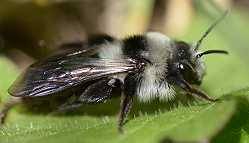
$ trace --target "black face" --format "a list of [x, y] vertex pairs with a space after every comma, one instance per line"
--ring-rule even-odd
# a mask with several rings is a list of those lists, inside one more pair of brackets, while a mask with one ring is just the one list
[[182, 78], [189, 83], [192, 84], [200, 85], [201, 83], [201, 81], [198, 76], [196, 69], [196, 65], [192, 59], [192, 55], [191, 50], [189, 44], [186, 43], [182, 41], [176, 41], [175, 51], [174, 51], [172, 60], [170, 61], [169, 62], [169, 68], [168, 70], [171, 76], [170, 78], [174, 80], [175, 83], [176, 78]]

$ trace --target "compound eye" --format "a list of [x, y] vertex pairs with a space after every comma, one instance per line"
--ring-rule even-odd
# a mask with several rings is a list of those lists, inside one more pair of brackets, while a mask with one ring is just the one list
[[179, 63], [177, 66], [178, 69], [186, 81], [192, 84], [200, 85], [201, 81], [200, 81], [196, 71], [190, 64], [186, 63]]
[[184, 70], [185, 68], [185, 66], [181, 63], [177, 65], [179, 66], [177, 68], [181, 70]]

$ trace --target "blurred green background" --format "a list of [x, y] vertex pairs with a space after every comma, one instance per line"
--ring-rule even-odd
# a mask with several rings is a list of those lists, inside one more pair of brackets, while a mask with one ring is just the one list
[[[15, 142], [35, 142], [39, 143], [48, 142], [109, 142], [179, 142], [222, 142], [249, 143], [249, 39], [249, 0], [243, 0], [127, 0], [53, 0], [1, 0], [0, 5], [0, 100], [2, 104], [8, 97], [7, 89], [20, 73], [29, 65], [35, 61], [43, 58], [59, 48], [61, 44], [69, 42], [84, 41], [89, 35], [100, 33], [106, 33], [121, 38], [136, 34], [141, 34], [147, 31], [159, 31], [169, 36], [173, 39], [179, 39], [191, 43], [197, 41], [209, 26], [227, 10], [229, 10], [229, 14], [210, 34], [202, 44], [201, 50], [214, 49], [223, 49], [229, 51], [229, 56], [217, 55], [206, 56], [207, 74], [204, 79], [202, 87], [209, 95], [226, 99], [224, 102], [211, 104], [195, 104], [188, 107], [180, 105], [170, 110], [165, 108], [167, 103], [152, 103], [148, 105], [137, 103], [130, 120], [125, 127], [126, 132], [122, 136], [116, 132], [116, 117], [119, 101], [112, 101], [103, 105], [87, 106], [83, 109], [83, 113], [70, 116], [59, 116], [26, 114], [17, 110], [13, 110], [7, 120], [7, 124], [0, 129], [0, 143]], [[96, 112], [97, 116], [91, 112]]]

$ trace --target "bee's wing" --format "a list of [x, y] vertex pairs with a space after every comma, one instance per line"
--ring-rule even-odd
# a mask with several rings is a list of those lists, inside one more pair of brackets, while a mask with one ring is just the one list
[[137, 69], [137, 61], [130, 59], [108, 59], [88, 58], [83, 56], [75, 55], [61, 57], [55, 56], [44, 61], [39, 62], [31, 66], [16, 80], [14, 84], [10, 87], [9, 92], [12, 96], [24, 97], [45, 96], [61, 91], [65, 89], [97, 79], [115, 74], [133, 71]]

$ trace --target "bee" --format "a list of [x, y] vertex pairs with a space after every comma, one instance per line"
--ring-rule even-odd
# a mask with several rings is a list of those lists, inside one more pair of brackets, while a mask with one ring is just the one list
[[179, 89], [189, 95], [199, 97], [205, 100], [212, 102], [216, 101], [199, 88], [205, 74], [205, 66], [202, 57], [209, 54], [228, 54], [228, 52], [223, 50], [209, 50], [202, 52], [199, 51], [200, 45], [205, 38], [224, 16], [223, 16], [213, 23], [198, 41], [192, 45], [182, 41], [173, 40], [165, 35], [158, 32], [148, 32], [142, 35], [136, 35], [123, 39], [119, 39], [106, 35], [100, 35], [89, 38], [86, 42], [70, 43], [61, 46], [63, 50], [31, 65], [14, 83], [8, 90], [12, 98], [6, 102], [0, 113], [2, 124], [8, 112], [15, 104], [23, 103], [27, 100], [31, 101], [39, 99], [50, 100], [54, 97], [60, 97], [60, 93], [67, 91], [72, 91], [72, 95], [62, 96], [63, 99], [68, 99], [73, 95], [73, 100], [58, 105], [57, 109], [71, 109], [86, 104], [103, 103], [117, 96], [121, 97], [120, 111], [118, 117], [118, 128], [121, 132], [133, 103], [133, 99], [137, 97], [140, 102], [150, 102], [151, 100], [158, 99], [162, 101], [168, 101], [174, 98]]

